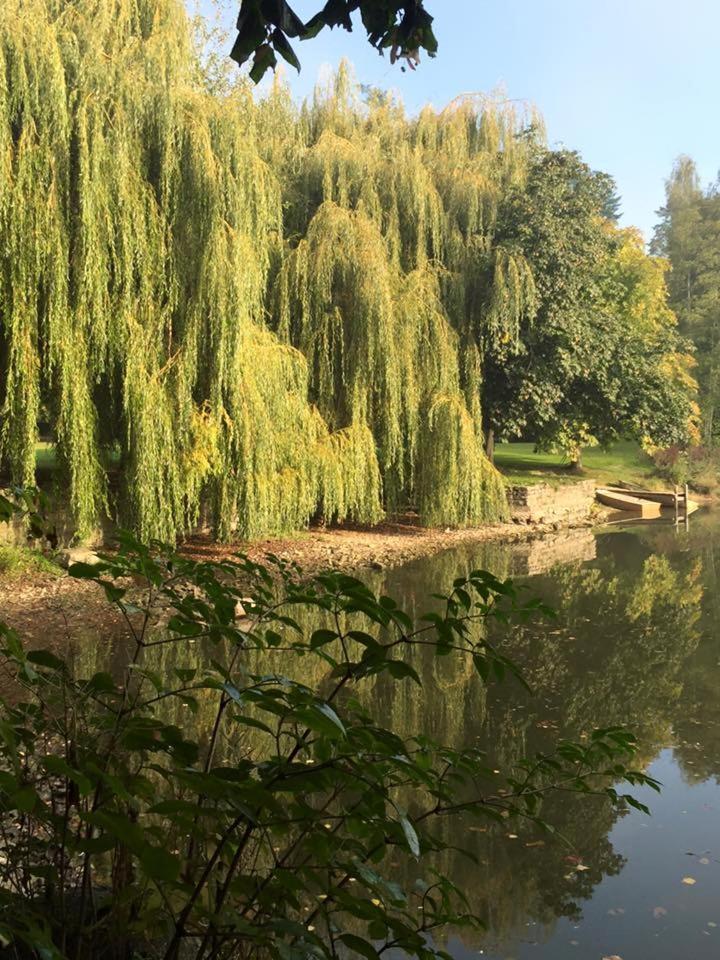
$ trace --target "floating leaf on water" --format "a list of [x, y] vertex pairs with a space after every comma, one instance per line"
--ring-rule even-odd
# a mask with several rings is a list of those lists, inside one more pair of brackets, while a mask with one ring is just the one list
[[685, 877], [682, 879], [682, 883], [688, 885], [695, 885], [697, 881], [694, 878], [690, 877]]
[[709, 858], [705, 857], [701, 857], [698, 862], [701, 864], [706, 865], [710, 863], [710, 862]]
[[667, 915], [667, 910], [660, 906], [658, 906], [653, 909], [653, 915], [656, 919], [661, 917]]
[[589, 870], [590, 868], [589, 866], [582, 864], [578, 864], [576, 867], [576, 871], [580, 872]]

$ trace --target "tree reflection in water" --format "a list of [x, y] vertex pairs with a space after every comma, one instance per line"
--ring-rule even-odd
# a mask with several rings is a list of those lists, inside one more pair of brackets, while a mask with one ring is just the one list
[[[677, 751], [681, 762], [690, 760], [689, 777], [706, 778], [713, 757], [720, 768], [720, 741], [715, 749], [706, 738], [720, 723], [697, 726], [710, 701], [720, 707], [712, 688], [720, 677], [716, 656], [702, 645], [705, 597], [711, 549], [702, 536], [698, 544], [656, 527], [654, 532], [613, 532], [599, 537], [596, 561], [555, 568], [549, 574], [527, 580], [529, 587], [559, 611], [555, 622], [518, 628], [503, 639], [496, 627], [492, 640], [503, 642], [503, 651], [520, 664], [533, 692], [529, 694], [512, 680], [491, 689], [486, 702], [473, 678], [426, 676], [425, 704], [412, 703], [417, 691], [407, 686], [401, 701], [384, 704], [398, 724], [404, 716], [424, 710], [434, 735], [448, 739], [479, 742], [488, 752], [489, 762], [503, 767], [527, 755], [547, 750], [558, 735], [579, 740], [595, 726], [627, 725], [636, 731], [643, 746], [643, 759], [649, 762], [662, 747], [681, 741]], [[487, 918], [487, 935], [474, 945], [511, 951], [519, 940], [549, 939], [558, 917], [580, 918], [581, 906], [604, 876], [616, 875], [625, 864], [608, 839], [615, 815], [602, 805], [569, 794], [547, 802], [543, 812], [560, 837], [540, 836], [530, 830], [512, 839], [501, 825], [482, 834], [470, 830], [453, 840], [459, 849], [453, 864], [443, 864], [474, 897], [472, 908]], [[415, 564], [387, 576], [383, 589], [411, 601], [444, 575], [455, 576], [485, 557], [453, 555]], [[511, 565], [509, 550], [504, 571]], [[705, 765], [694, 755], [701, 751]]]
[[[635, 731], [643, 747], [642, 759], [650, 763], [661, 748], [672, 746], [685, 777], [692, 782], [713, 777], [720, 782], [720, 668], [715, 630], [720, 618], [716, 556], [720, 527], [716, 519], [699, 517], [688, 534], [668, 526], [641, 526], [611, 530], [598, 536], [596, 560], [554, 567], [551, 572], [522, 581], [558, 611], [555, 621], [519, 627], [505, 633], [495, 624], [491, 638], [521, 669], [533, 692], [528, 693], [512, 678], [486, 691], [475, 673], [452, 658], [424, 657], [415, 649], [413, 665], [423, 678], [423, 689], [410, 682], [395, 686], [382, 680], [369, 681], [365, 692], [379, 719], [403, 733], [420, 729], [453, 746], [480, 744], [487, 752], [489, 765], [506, 768], [526, 756], [549, 750], [558, 736], [581, 740], [592, 728], [625, 724]], [[542, 816], [554, 826], [556, 835], [541, 835], [530, 826], [511, 835], [502, 823], [484, 829], [470, 825], [451, 839], [457, 849], [438, 865], [472, 895], [471, 909], [486, 918], [487, 930], [483, 936], [459, 934], [469, 948], [511, 952], [521, 941], [549, 939], [559, 918], [580, 919], [582, 906], [603, 878], [620, 873], [625, 863], [607, 838], [617, 817], [608, 806], [570, 793], [547, 800]], [[424, 612], [415, 602], [479, 565], [505, 577], [515, 570], [513, 548], [487, 545], [450, 551], [400, 568], [363, 576], [374, 590], [391, 595], [416, 619]], [[158, 648], [158, 670], [192, 665], [194, 651], [170, 646]], [[255, 749], [251, 730], [222, 748], [235, 754]], [[397, 869], [407, 884], [413, 881], [413, 863], [397, 861]], [[303, 679], [321, 681], [322, 664], [314, 659]], [[97, 644], [86, 644], [78, 655], [99, 659]], [[194, 718], [177, 707], [176, 723], [189, 725]]]

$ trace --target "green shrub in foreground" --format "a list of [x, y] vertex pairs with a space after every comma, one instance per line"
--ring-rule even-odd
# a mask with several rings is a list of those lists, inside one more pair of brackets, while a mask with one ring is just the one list
[[[7, 667], [14, 677], [13, 695], [0, 703], [0, 933], [11, 955], [45, 960], [149, 957], [215, 960], [250, 957], [293, 958], [380, 957], [393, 947], [417, 958], [447, 957], [436, 934], [445, 926], [478, 925], [461, 890], [432, 867], [435, 854], [446, 848], [440, 822], [449, 818], [527, 818], [542, 825], [542, 796], [557, 789], [605, 795], [611, 804], [639, 803], [615, 791], [617, 782], [656, 785], [649, 777], [626, 766], [635, 754], [633, 737], [620, 729], [597, 731], [584, 745], [560, 742], [553, 756], [536, 756], [500, 777], [487, 768], [482, 752], [437, 743], [419, 731], [408, 739], [380, 725], [361, 703], [363, 684], [383, 673], [397, 683], [421, 681], [402, 655], [410, 646], [425, 645], [433, 655], [470, 658], [484, 682], [517, 670], [483, 638], [482, 624], [491, 616], [511, 623], [545, 611], [537, 601], [523, 601], [513, 584], [479, 570], [455, 581], [441, 608], [413, 623], [391, 598], [377, 596], [358, 579], [332, 572], [304, 580], [297, 568], [273, 560], [271, 570], [242, 557], [223, 563], [193, 562], [156, 543], [148, 547], [123, 534], [119, 551], [96, 566], [75, 565], [70, 575], [95, 581], [125, 616], [131, 645], [122, 678], [103, 671], [84, 677], [48, 650], [27, 650], [12, 629], [0, 627]], [[162, 674], [152, 667], [169, 643], [193, 652], [192, 664]], [[391, 863], [400, 854], [415, 859], [424, 879], [411, 890], [402, 889]], [[325, 679], [315, 688], [292, 678], [302, 657], [321, 658]], [[287, 677], [254, 666], [269, 654], [287, 664]], [[303, 607], [329, 626], [308, 633], [298, 623]], [[182, 727], [168, 721], [171, 704], [182, 704], [190, 721]], [[227, 753], [227, 741], [254, 745]]]

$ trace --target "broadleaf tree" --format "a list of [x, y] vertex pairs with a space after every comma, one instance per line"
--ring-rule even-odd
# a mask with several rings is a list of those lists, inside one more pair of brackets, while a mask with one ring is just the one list
[[36, 447], [41, 435], [52, 442], [73, 531], [83, 536], [109, 516], [145, 536], [173, 540], [205, 522], [219, 538], [273, 536], [306, 526], [312, 516], [374, 524], [384, 513], [416, 509], [423, 523], [459, 526], [499, 519], [508, 509], [503, 483], [483, 451], [483, 429], [574, 449], [583, 443], [647, 434], [656, 414], [637, 415], [647, 402], [683, 429], [685, 396], [670, 404], [659, 389], [658, 363], [674, 365], [677, 388], [693, 388], [654, 266], [655, 288], [643, 280], [663, 333], [655, 339], [650, 365], [632, 344], [641, 327], [610, 267], [625, 243], [613, 222], [614, 185], [571, 153], [547, 151], [538, 115], [497, 97], [467, 97], [410, 118], [393, 96], [357, 87], [347, 66], [300, 108], [278, 82], [268, 97], [254, 98], [247, 80], [226, 83], [194, 45], [187, 14], [180, 0], [73, 0], [8, 0], [0, 26], [0, 55], [11, 83], [0, 91], [0, 246], [9, 253], [0, 263], [0, 476], [16, 486], [34, 484]]
[[644, 254], [638, 234], [619, 230], [606, 214], [614, 212], [612, 180], [606, 175], [592, 170], [574, 152], [541, 150], [531, 165], [526, 186], [510, 193], [498, 220], [497, 245], [522, 253], [531, 267], [537, 291], [537, 309], [526, 313], [515, 337], [486, 336], [483, 345], [483, 406], [486, 428], [507, 438], [530, 437], [542, 447], [564, 451], [571, 463], [579, 465], [581, 448], [631, 436], [649, 445], [681, 442], [692, 433], [694, 417], [692, 363], [667, 303], [663, 264]]

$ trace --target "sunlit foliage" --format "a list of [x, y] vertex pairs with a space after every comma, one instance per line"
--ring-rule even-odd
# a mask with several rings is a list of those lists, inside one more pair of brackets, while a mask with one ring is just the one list
[[[375, 521], [380, 515], [380, 480], [371, 436], [361, 421], [341, 423], [342, 431], [333, 436], [307, 401], [307, 366], [301, 353], [279, 342], [263, 325], [267, 276], [282, 231], [282, 194], [277, 178], [260, 154], [252, 101], [240, 89], [212, 96], [202, 84], [184, 10], [177, 0], [79, 0], [8, 0], [0, 24], [0, 237], [4, 253], [0, 275], [0, 450], [14, 482], [32, 481], [39, 418], [52, 423], [58, 458], [78, 531], [85, 534], [104, 512], [110, 494], [117, 510], [145, 536], [175, 537], [195, 523], [202, 505], [219, 535], [255, 536], [303, 526], [321, 502], [329, 517]], [[107, 463], [120, 457], [119, 491], [108, 480]]]
[[175, 540], [202, 522], [222, 538], [274, 536], [304, 526], [314, 517], [375, 524], [384, 514], [415, 509], [423, 523], [460, 526], [502, 518], [507, 509], [503, 483], [484, 453], [485, 434], [526, 435], [567, 450], [628, 436], [665, 443], [683, 440], [693, 379], [666, 306], [663, 273], [609, 221], [613, 185], [571, 153], [547, 151], [540, 118], [499, 96], [462, 96], [440, 112], [428, 107], [412, 118], [391, 95], [357, 86], [346, 64], [300, 108], [278, 82], [264, 99], [217, 67], [208, 37], [177, 0], [7, 0], [0, 25], [0, 407], [0, 470], [19, 485], [32, 484], [41, 422], [54, 442], [61, 486], [80, 537], [109, 515], [145, 536]]
[[[49, 422], [77, 531], [84, 535], [109, 510], [146, 536], [177, 537], [203, 517], [221, 537], [273, 534], [302, 526], [318, 511], [330, 520], [378, 521], [384, 511], [416, 507], [427, 522], [465, 524], [503, 515], [503, 486], [481, 451], [479, 328], [486, 313], [491, 328], [511, 332], [534, 295], [528, 269], [491, 244], [498, 202], [506, 186], [523, 180], [526, 120], [502, 104], [460, 103], [409, 121], [397, 104], [375, 93], [363, 105], [346, 68], [298, 114], [279, 86], [266, 102], [255, 102], [245, 86], [207, 81], [185, 12], [177, 0], [112, 0], [99, 6], [91, 0], [10, 0], [0, 28], [3, 85], [0, 92], [0, 238], [6, 251], [0, 276], [1, 458], [15, 483], [32, 482], [39, 421]], [[275, 334], [265, 325], [271, 311]]]
[[[500, 100], [460, 100], [439, 113], [427, 108], [414, 120], [389, 96], [370, 90], [362, 104], [346, 65], [300, 114], [301, 144], [288, 184], [290, 248], [277, 277], [277, 330], [307, 356], [311, 371], [311, 396], [329, 422], [366, 421], [375, 435], [389, 510], [415, 504], [425, 522], [461, 524], [502, 516], [505, 500], [501, 483], [483, 454], [480, 400], [483, 342], [486, 337], [516, 338], [522, 320], [535, 310], [535, 281], [521, 252], [496, 246], [494, 239], [498, 208], [508, 188], [522, 186], [531, 144], [542, 135], [539, 123]], [[264, 110], [272, 113], [277, 90]]]
[[702, 186], [694, 160], [682, 155], [676, 162], [666, 185], [666, 203], [659, 212], [660, 220], [656, 228], [653, 244], [655, 250], [668, 259], [671, 269], [668, 282], [672, 308], [677, 314], [681, 330], [695, 345], [697, 354], [703, 439], [707, 443], [716, 444], [718, 433], [718, 405], [720, 401], [720, 329], [718, 306], [720, 299], [720, 180], [706, 187]]

